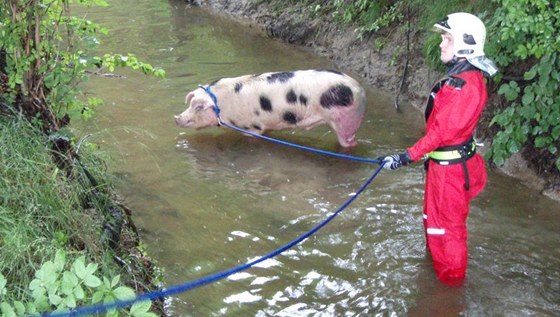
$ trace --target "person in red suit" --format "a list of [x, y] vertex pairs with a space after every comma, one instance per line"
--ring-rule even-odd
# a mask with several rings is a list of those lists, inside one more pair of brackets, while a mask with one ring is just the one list
[[381, 157], [383, 168], [393, 170], [424, 158], [427, 171], [423, 209], [424, 225], [428, 250], [431, 255], [434, 269], [439, 280], [445, 284], [454, 286], [463, 284], [466, 275], [468, 251], [467, 242], [467, 219], [470, 201], [482, 191], [487, 181], [487, 176], [484, 159], [476, 151], [476, 146], [473, 136], [477, 123], [488, 99], [485, 77], [494, 75], [497, 71], [495, 64], [485, 56], [484, 49], [486, 29], [482, 21], [472, 14], [460, 12], [448, 15], [445, 19], [435, 24], [435, 28], [441, 32], [441, 61], [449, 67], [446, 76], [435, 84], [430, 93], [425, 111], [426, 127], [425, 135], [403, 153]]

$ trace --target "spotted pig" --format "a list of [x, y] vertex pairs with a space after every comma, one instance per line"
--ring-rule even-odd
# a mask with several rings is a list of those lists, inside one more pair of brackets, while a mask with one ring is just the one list
[[[357, 145], [355, 134], [361, 123], [365, 111], [366, 99], [364, 90], [357, 81], [345, 74], [336, 71], [316, 70], [297, 70], [299, 71], [266, 73], [258, 75], [249, 75], [233, 78], [223, 78], [208, 85], [217, 98], [217, 102], [222, 120], [227, 123], [255, 133], [261, 134], [268, 130], [276, 130], [292, 128], [301, 128], [310, 129], [319, 124], [328, 123], [337, 135], [338, 141], [343, 147], [353, 147]], [[219, 125], [217, 117], [213, 109], [214, 101], [202, 87], [188, 93], [186, 97], [187, 110], [174, 118], [178, 126], [196, 129]]]

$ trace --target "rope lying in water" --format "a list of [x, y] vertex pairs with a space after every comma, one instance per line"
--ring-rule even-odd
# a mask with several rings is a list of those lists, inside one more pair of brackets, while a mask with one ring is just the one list
[[113, 309], [119, 309], [127, 307], [135, 303], [147, 300], [155, 300], [178, 294], [225, 278], [236, 273], [246, 270], [262, 262], [272, 258], [293, 247], [311, 236], [330, 222], [352, 203], [369, 185], [383, 168], [380, 165], [375, 171], [361, 186], [355, 194], [350, 197], [332, 214], [320, 223], [302, 235], [277, 249], [265, 255], [241, 265], [216, 273], [194, 280], [152, 292], [148, 292], [129, 300], [117, 301], [112, 303], [81, 307], [69, 312], [57, 312], [40, 315], [43, 316], [57, 317], [66, 316], [81, 316], [93, 314], [103, 313]]
[[[376, 163], [380, 165], [370, 177], [360, 186], [358, 190], [345, 201], [334, 213], [305, 233], [288, 243], [265, 255], [241, 265], [197, 279], [156, 291], [143, 293], [132, 299], [116, 301], [112, 303], [100, 304], [88, 306], [80, 307], [68, 312], [54, 312], [41, 314], [41, 316], [59, 317], [66, 316], [81, 316], [104, 313], [110, 310], [126, 308], [138, 302], [161, 299], [212, 283], [230, 276], [234, 274], [248, 269], [260, 263], [270, 259], [299, 244], [314, 234], [319, 230], [330, 222], [352, 203], [356, 198], [362, 194], [383, 168], [382, 162], [378, 160], [366, 159], [332, 152], [324, 151], [274, 139], [250, 132], [225, 123], [219, 116], [219, 108], [216, 106], [214, 110], [221, 124], [232, 129], [277, 143], [294, 147], [317, 153], [345, 159], [369, 163]], [[215, 96], [208, 88], [202, 87], [209, 94], [217, 106], [217, 101]]]

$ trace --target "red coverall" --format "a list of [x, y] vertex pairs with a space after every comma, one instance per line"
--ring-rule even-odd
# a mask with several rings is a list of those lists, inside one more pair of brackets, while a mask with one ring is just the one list
[[[470, 200], [479, 194], [486, 184], [487, 178], [484, 159], [478, 153], [466, 161], [470, 189], [465, 189], [466, 174], [462, 163], [442, 165], [430, 159], [426, 179], [424, 199], [424, 225], [428, 249], [431, 254], [434, 269], [439, 280], [448, 285], [458, 285], [463, 282], [466, 274], [468, 253], [467, 238], [467, 220]], [[444, 79], [432, 90], [433, 106], [430, 113], [426, 113], [426, 134], [407, 150], [413, 161], [421, 159], [424, 155], [440, 147], [462, 144], [471, 138], [488, 97], [484, 77], [480, 71], [469, 69]], [[454, 77], [461, 79], [458, 85], [449, 79]]]

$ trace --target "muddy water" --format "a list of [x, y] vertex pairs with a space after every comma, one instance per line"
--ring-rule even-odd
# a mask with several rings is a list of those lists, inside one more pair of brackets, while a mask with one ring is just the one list
[[[98, 110], [93, 122], [75, 124], [80, 135], [92, 134], [89, 140], [99, 144], [115, 158], [111, 168], [119, 179], [119, 190], [132, 210], [147, 250], [163, 270], [164, 284], [174, 285], [245, 263], [278, 248], [307, 231], [336, 210], [375, 170], [375, 166], [320, 156], [217, 128], [197, 131], [180, 129], [174, 125], [173, 115], [182, 112], [185, 93], [217, 78], [272, 71], [312, 68], [334, 68], [331, 63], [298, 49], [260, 35], [252, 29], [213, 15], [203, 9], [188, 7], [180, 1], [112, 0], [110, 7], [89, 10], [89, 18], [109, 28], [110, 36], [101, 38], [103, 51], [119, 53], [134, 52], [144, 61], [166, 69], [167, 80], [159, 80], [128, 71], [119, 72], [124, 78], [94, 78], [84, 86], [88, 94], [102, 97], [107, 104]], [[394, 172], [382, 172], [364, 194], [331, 223], [298, 246], [258, 266], [215, 283], [192, 290], [173, 298], [168, 308], [172, 316], [454, 316], [556, 316], [560, 314], [560, 221], [558, 204], [519, 184], [513, 179], [491, 172], [488, 187], [472, 204], [469, 222], [469, 272], [465, 287], [447, 288], [437, 282], [425, 253], [421, 210], [423, 186], [423, 168], [419, 164]], [[422, 134], [422, 115], [405, 104], [401, 113], [394, 111], [392, 96], [370, 89], [368, 93], [368, 114], [358, 134], [360, 146], [348, 154], [371, 158], [405, 148]], [[318, 127], [310, 131], [285, 131], [268, 134], [274, 137], [331, 151], [338, 151], [336, 139], [327, 127]]]

